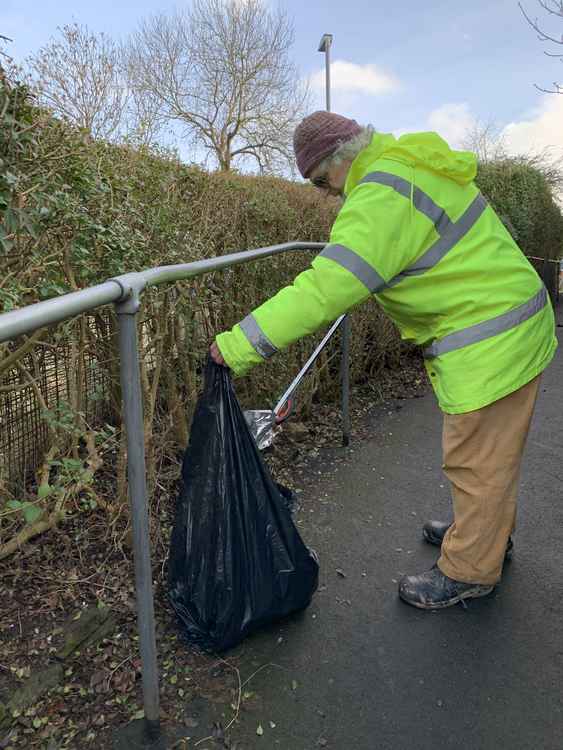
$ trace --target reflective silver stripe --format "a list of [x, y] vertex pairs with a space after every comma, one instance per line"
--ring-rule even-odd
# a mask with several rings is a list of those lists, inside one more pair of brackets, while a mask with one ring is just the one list
[[415, 207], [432, 221], [438, 234], [443, 234], [450, 226], [452, 222], [444, 209], [437, 205], [430, 196], [407, 180], [403, 178], [390, 173], [377, 171], [367, 174], [359, 183], [376, 183], [386, 185], [410, 200], [412, 190], [412, 198]]
[[389, 282], [389, 286], [394, 286], [404, 278], [413, 275], [421, 274], [435, 266], [470, 230], [478, 220], [488, 205], [485, 198], [479, 193], [468, 208], [455, 223], [450, 224], [448, 231], [437, 240], [420, 258]]
[[241, 329], [253, 347], [259, 355], [265, 359], [270, 357], [278, 351], [278, 350], [267, 337], [259, 326], [252, 314], [248, 314], [239, 324]]
[[375, 270], [375, 269], [355, 252], [345, 246], [336, 244], [326, 246], [319, 255], [334, 261], [352, 273], [372, 294], [380, 291], [387, 285], [385, 281]]
[[509, 311], [491, 319], [468, 327], [444, 337], [425, 349], [423, 353], [425, 358], [433, 358], [463, 347], [473, 344], [497, 335], [517, 326], [532, 317], [545, 307], [548, 297], [546, 287], [542, 286], [538, 293], [527, 302]]

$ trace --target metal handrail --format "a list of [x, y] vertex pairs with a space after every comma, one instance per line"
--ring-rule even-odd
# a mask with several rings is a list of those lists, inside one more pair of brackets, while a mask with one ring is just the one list
[[[159, 685], [156, 648], [145, 459], [145, 452], [137, 328], [137, 317], [141, 302], [141, 295], [145, 288], [195, 277], [211, 272], [290, 251], [324, 249], [324, 243], [291, 242], [184, 264], [165, 266], [121, 275], [93, 287], [64, 295], [0, 315], [0, 342], [5, 342], [48, 325], [58, 323], [106, 304], [113, 303], [118, 317], [119, 335], [120, 370], [123, 404], [123, 417], [127, 440], [129, 499], [130, 497], [140, 654], [141, 653], [143, 697], [146, 730], [151, 737], [158, 737], [160, 733]], [[344, 445], [349, 443], [349, 426], [348, 335], [342, 337], [342, 404]]]
[[121, 303], [132, 299], [142, 293], [146, 287], [195, 277], [203, 274], [289, 251], [306, 250], [323, 250], [324, 243], [291, 242], [183, 264], [156, 267], [139, 272], [133, 272], [115, 277], [99, 285], [60, 296], [0, 315], [0, 343], [4, 342], [47, 325], [54, 324], [109, 303]]

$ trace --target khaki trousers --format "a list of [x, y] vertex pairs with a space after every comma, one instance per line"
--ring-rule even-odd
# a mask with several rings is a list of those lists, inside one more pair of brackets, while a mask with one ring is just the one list
[[444, 574], [456, 580], [470, 583], [493, 584], [500, 580], [507, 541], [515, 527], [517, 494], [522, 457], [538, 392], [540, 376], [511, 394], [479, 410], [462, 414], [444, 414], [443, 437], [444, 471], [452, 486], [454, 521], [444, 539], [438, 566]]

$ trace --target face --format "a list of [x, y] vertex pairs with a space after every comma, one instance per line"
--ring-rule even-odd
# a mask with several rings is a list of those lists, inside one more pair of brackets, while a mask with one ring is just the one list
[[345, 183], [350, 166], [350, 162], [343, 162], [339, 164], [331, 166], [327, 172], [323, 172], [317, 167], [311, 173], [309, 178], [314, 186], [332, 196], [343, 196]]

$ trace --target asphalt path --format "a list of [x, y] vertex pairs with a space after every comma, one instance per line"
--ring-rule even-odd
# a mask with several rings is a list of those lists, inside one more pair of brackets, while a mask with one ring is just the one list
[[461, 750], [563, 750], [563, 327], [557, 328], [561, 346], [555, 360], [544, 374], [523, 468], [514, 559], [505, 565], [502, 582], [490, 596], [437, 613], [416, 610], [397, 599], [397, 582], [402, 574], [424, 571], [436, 561], [438, 551], [421, 540], [423, 519], [450, 517], [449, 489], [441, 472], [441, 415], [432, 395], [381, 407], [370, 418], [368, 437], [350, 448], [325, 453], [311, 476], [298, 517], [304, 538], [320, 554], [321, 585], [308, 611], [247, 640], [236, 653], [241, 659], [242, 706], [231, 739], [245, 750], [280, 748], [284, 750], [423, 750], [441, 748]]

